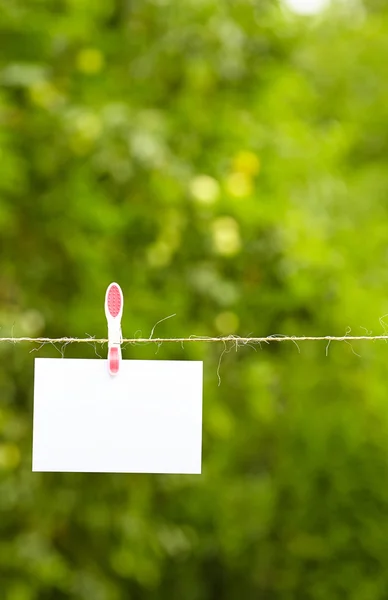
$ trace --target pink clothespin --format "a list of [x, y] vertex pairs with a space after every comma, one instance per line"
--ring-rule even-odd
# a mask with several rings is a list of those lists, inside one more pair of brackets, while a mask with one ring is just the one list
[[116, 375], [119, 371], [121, 359], [121, 342], [122, 338], [121, 325], [121, 321], [124, 303], [122, 290], [117, 283], [111, 283], [107, 289], [105, 299], [105, 312], [108, 324], [108, 370], [111, 375]]

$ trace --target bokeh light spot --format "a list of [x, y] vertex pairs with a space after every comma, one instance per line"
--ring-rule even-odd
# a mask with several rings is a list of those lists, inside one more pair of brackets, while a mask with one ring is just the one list
[[239, 226], [237, 222], [233, 217], [221, 217], [213, 221], [212, 226], [213, 247], [216, 253], [226, 256], [232, 256], [238, 253], [241, 248], [241, 240]]
[[251, 177], [245, 173], [241, 172], [234, 172], [228, 176], [225, 184], [228, 194], [233, 197], [238, 198], [243, 198], [248, 196], [252, 194], [253, 190], [253, 185]]
[[87, 48], [82, 50], [78, 53], [77, 60], [77, 66], [78, 70], [86, 74], [95, 74], [101, 71], [103, 67], [105, 62], [104, 57], [100, 50], [93, 48]]
[[258, 174], [260, 170], [260, 160], [258, 156], [254, 153], [250, 151], [240, 151], [235, 157], [233, 163], [234, 169], [236, 172], [243, 173], [248, 176], [254, 176]]
[[189, 185], [190, 192], [194, 200], [202, 204], [212, 204], [216, 202], [219, 197], [220, 193], [220, 186], [217, 180], [210, 176], [206, 175], [198, 175], [192, 179]]
[[304, 15], [312, 15], [318, 13], [328, 6], [330, 0], [284, 0], [284, 2], [288, 8], [290, 8], [293, 12]]

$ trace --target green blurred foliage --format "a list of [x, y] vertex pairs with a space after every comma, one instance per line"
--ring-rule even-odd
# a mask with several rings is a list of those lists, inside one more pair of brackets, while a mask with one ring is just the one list
[[[319, 17], [297, 17], [272, 0], [0, 0], [0, 317], [1, 335], [106, 336], [103, 296], [110, 281], [119, 280], [125, 295], [124, 335], [147, 336], [157, 321], [176, 312], [176, 317], [156, 326], [155, 336], [308, 334], [383, 333], [388, 305], [388, 158], [388, 6], [380, 0], [337, 2]], [[58, 348], [0, 344], [0, 597], [5, 600], [211, 600], [218, 599], [315, 600], [385, 600], [388, 586], [388, 425], [386, 368], [388, 349], [384, 343], [343, 344], [275, 344], [259, 348], [198, 344], [127, 347], [125, 358], [203, 359], [205, 368], [203, 476], [31, 474], [31, 434], [34, 356], [95, 357], [95, 346]]]

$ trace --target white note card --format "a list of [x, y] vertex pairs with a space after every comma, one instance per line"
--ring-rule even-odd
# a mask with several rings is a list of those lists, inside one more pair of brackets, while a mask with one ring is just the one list
[[202, 418], [202, 361], [132, 360], [121, 360], [119, 373], [113, 377], [109, 375], [106, 360], [96, 359], [59, 359], [37, 358], [35, 364], [33, 435], [33, 471], [46, 472], [111, 472], [201, 474]]

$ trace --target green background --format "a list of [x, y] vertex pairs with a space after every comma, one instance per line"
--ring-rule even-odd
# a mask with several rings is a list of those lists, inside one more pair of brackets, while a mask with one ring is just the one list
[[[148, 337], [155, 322], [176, 312], [176, 316], [157, 325], [154, 336], [383, 334], [388, 306], [388, 77], [388, 8], [385, 0], [339, 1], [320, 15], [300, 18], [272, 0], [0, 0], [0, 336], [107, 336], [103, 304], [107, 284], [117, 280], [125, 295], [124, 336]], [[0, 344], [0, 598], [6, 600], [257, 600], [385, 600], [388, 596], [388, 475], [387, 344], [367, 341], [351, 343], [275, 343], [256, 348], [217, 344], [131, 345], [124, 350], [125, 358], [204, 360], [203, 475], [197, 476], [58, 474], [31, 474], [33, 360], [35, 356], [95, 357], [95, 350], [104, 357], [107, 347]]]

